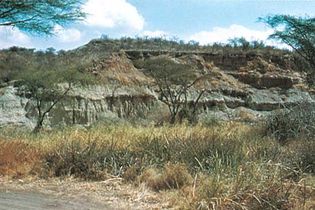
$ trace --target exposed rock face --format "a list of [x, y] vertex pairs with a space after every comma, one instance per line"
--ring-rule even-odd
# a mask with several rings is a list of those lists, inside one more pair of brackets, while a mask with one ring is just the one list
[[[82, 88], [74, 88], [70, 94], [63, 100], [57, 104], [47, 117], [46, 122], [47, 126], [53, 125], [58, 126], [79, 124], [84, 125], [89, 125], [99, 120], [110, 118], [109, 120], [117, 118], [145, 117], [152, 108], [154, 108], [157, 102], [155, 93], [145, 88], [133, 89], [124, 87], [115, 91], [115, 93], [112, 92], [113, 88], [111, 87], [93, 86], [94, 87]], [[7, 125], [13, 125], [31, 127], [35, 126], [37, 112], [34, 101], [18, 95], [17, 89], [12, 86], [1, 88], [0, 103], [0, 127]]]
[[69, 97], [57, 106], [57, 108], [50, 115], [54, 117], [52, 120], [57, 123], [62, 117], [63, 124], [81, 124], [88, 125], [108, 116], [111, 117], [127, 118], [136, 117], [145, 117], [150, 110], [154, 107], [157, 101], [154, 93], [148, 89], [144, 88], [133, 89], [125, 87], [119, 88], [114, 91], [113, 87], [94, 86], [87, 88], [77, 88], [73, 90]]
[[[205, 89], [206, 93], [202, 97], [198, 105], [198, 110], [201, 115], [212, 113], [222, 119], [232, 119], [255, 120], [273, 110], [294, 105], [302, 101], [315, 102], [305, 84], [305, 75], [291, 70], [294, 66], [289, 58], [280, 59], [276, 57], [266, 59], [259, 55], [248, 54], [244, 53], [223, 55], [223, 54], [177, 52], [149, 51], [128, 51], [126, 52], [114, 53], [92, 64], [88, 71], [101, 78], [104, 84], [95, 86], [74, 88], [64, 100], [57, 104], [55, 108], [50, 112], [46, 120], [46, 125], [67, 125], [76, 124], [89, 125], [100, 120], [110, 118], [146, 118], [149, 114], [162, 112], [162, 106], [154, 87], [152, 86], [154, 79], [144, 74], [142, 70], [135, 67], [134, 63], [138, 60], [143, 60], [158, 56], [165, 56], [182, 63], [187, 63], [199, 70], [200, 79], [189, 94], [192, 99], [199, 89]], [[11, 85], [0, 88], [0, 127], [6, 125], [16, 125], [30, 127], [34, 126], [37, 114], [34, 102], [23, 96], [17, 94], [17, 89]]]
[[6, 125], [14, 125], [21, 126], [32, 127], [33, 125], [31, 121], [27, 116], [27, 111], [24, 109], [26, 105], [27, 101], [27, 99], [20, 97], [16, 95], [16, 92], [12, 85], [7, 87], [3, 88], [0, 89], [0, 127]]
[[[292, 87], [297, 84], [302, 84], [304, 79], [305, 79], [305, 75], [294, 72], [290, 69], [284, 69], [280, 68], [277, 64], [265, 61], [260, 57], [258, 57], [253, 60], [249, 61], [246, 65], [239, 67], [238, 71], [230, 72], [228, 73], [233, 76], [242, 82], [250, 85], [254, 87], [259, 89], [268, 88], [278, 87], [284, 89], [294, 88]], [[291, 67], [288, 63], [286, 66]]]
[[126, 54], [123, 52], [119, 53], [114, 53], [107, 58], [101, 60], [96, 63], [94, 62], [88, 71], [95, 75], [105, 83], [109, 83], [113, 81], [119, 81], [119, 84], [128, 86], [133, 85], [137, 86], [138, 85], [144, 85], [152, 83], [152, 79], [143, 74], [142, 72], [135, 68], [131, 60], [127, 58]]
[[274, 89], [270, 89], [268, 90], [250, 90], [252, 91], [246, 99], [246, 106], [250, 108], [251, 109], [259, 111], [270, 111], [281, 108], [294, 106], [303, 101], [314, 102], [314, 101], [308, 92], [306, 92], [296, 89], [280, 90]]

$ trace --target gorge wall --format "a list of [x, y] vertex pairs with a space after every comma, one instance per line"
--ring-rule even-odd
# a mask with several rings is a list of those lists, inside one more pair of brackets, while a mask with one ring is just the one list
[[[312, 92], [306, 84], [306, 74], [298, 71], [298, 67], [291, 56], [264, 55], [249, 53], [238, 53], [230, 54], [218, 53], [176, 52], [141, 50], [127, 50], [105, 55], [93, 63], [87, 70], [92, 74], [102, 79], [103, 83], [86, 87], [75, 87], [49, 114], [44, 123], [48, 126], [60, 126], [77, 124], [84, 125], [90, 125], [99, 121], [111, 119], [128, 119], [139, 118], [149, 120], [155, 120], [167, 114], [167, 108], [162, 102], [158, 100], [159, 96], [154, 85], [154, 79], [145, 73], [142, 68], [137, 68], [137, 61], [162, 57], [170, 59], [175, 62], [189, 64], [197, 69], [203, 84], [202, 88], [206, 90], [197, 106], [200, 119], [210, 113], [223, 120], [244, 120], [255, 121], [280, 108], [293, 106], [303, 101], [314, 102]], [[2, 84], [0, 90], [0, 127], [11, 125], [33, 128], [37, 114], [34, 102], [19, 92], [17, 87], [12, 83]], [[194, 98], [200, 88], [197, 84], [189, 93], [190, 99]], [[47, 100], [47, 104], [52, 103]]]

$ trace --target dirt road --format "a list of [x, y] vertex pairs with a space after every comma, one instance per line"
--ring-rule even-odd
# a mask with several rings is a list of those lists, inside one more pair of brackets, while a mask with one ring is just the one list
[[39, 193], [29, 192], [0, 191], [0, 210], [29, 210], [46, 209], [50, 210], [55, 209], [61, 210], [76, 209], [88, 210], [101, 209], [115, 209], [105, 204], [97, 203], [86, 200], [68, 199], [61, 199], [55, 196], [51, 195], [47, 195]]
[[62, 179], [39, 180], [35, 179], [13, 180], [1, 180], [0, 176], [0, 210], [35, 210], [39, 209], [48, 210], [56, 209], [61, 210], [94, 210], [98, 209], [111, 210], [116, 210], [120, 209], [124, 210], [133, 209], [170, 209], [171, 207], [165, 196], [162, 194], [153, 192], [144, 186], [140, 186], [136, 187], [122, 182], [122, 179], [112, 179], [99, 182], [89, 182], [72, 179]]

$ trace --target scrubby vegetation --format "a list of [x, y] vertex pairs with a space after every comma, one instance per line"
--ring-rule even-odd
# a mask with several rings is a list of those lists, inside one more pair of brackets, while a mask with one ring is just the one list
[[102, 36], [101, 38], [92, 40], [87, 44], [74, 50], [67, 51], [63, 50], [57, 51], [53, 48], [48, 48], [44, 51], [37, 51], [34, 49], [29, 49], [17, 47], [13, 47], [6, 49], [0, 51], [0, 82], [8, 82], [14, 80], [16, 75], [32, 67], [40, 65], [42, 69], [54, 67], [54, 68], [62, 66], [64, 70], [76, 68], [81, 71], [93, 66], [113, 53], [118, 52], [122, 50], [127, 51], [177, 52], [205, 53], [226, 54], [244, 54], [261, 55], [267, 59], [274, 59], [278, 57], [279, 62], [283, 56], [290, 55], [296, 66], [294, 70], [302, 71], [301, 70], [307, 71], [311, 67], [299, 55], [288, 50], [278, 49], [274, 47], [265, 45], [263, 42], [255, 41], [250, 42], [242, 38], [237, 38], [231, 39], [229, 43], [225, 44], [221, 43], [215, 43], [211, 45], [201, 45], [196, 41], [185, 42], [176, 38], [171, 39], [161, 38], [137, 37], [138, 38], [125, 37], [118, 39], [109, 38], [108, 36]]
[[102, 35], [99, 39], [92, 40], [91, 43], [96, 44], [106, 44], [109, 50], [113, 50], [113, 51], [122, 49], [129, 50], [142, 49], [174, 51], [195, 51], [206, 52], [218, 50], [229, 49], [241, 50], [260, 49], [276, 50], [273, 46], [269, 46], [265, 45], [262, 41], [248, 41], [244, 38], [235, 38], [228, 41], [230, 42], [226, 44], [220, 43], [216, 43], [212, 45], [207, 45], [207, 46], [199, 44], [199, 42], [192, 40], [187, 42], [176, 37], [169, 38], [163, 37], [138, 37], [134, 38], [128, 37], [123, 37], [119, 39], [113, 39], [106, 35]]
[[314, 116], [315, 114], [314, 103], [302, 102], [297, 105], [292, 107], [279, 110], [274, 114], [269, 116], [269, 117], [266, 121], [266, 134], [274, 138], [282, 144], [291, 144], [295, 146], [295, 158], [289, 157], [287, 161], [291, 162], [291, 165], [295, 165], [296, 168], [301, 171], [306, 171], [314, 174], [315, 170], [314, 164], [315, 160], [315, 143], [314, 139], [315, 135], [315, 120]]
[[26, 134], [8, 130], [2, 133], [0, 152], [0, 169], [2, 175], [18, 177], [33, 175], [41, 177], [72, 176], [88, 180], [101, 180], [112, 175], [122, 177], [125, 181], [136, 185], [145, 184], [154, 191], [170, 193], [170, 199], [173, 198], [173, 205], [183, 209], [304, 209], [314, 207], [315, 190], [314, 165], [314, 141], [294, 138], [284, 144], [271, 137], [265, 136], [263, 129], [238, 123], [219, 123], [208, 126], [199, 124], [195, 126], [180, 125], [157, 127], [147, 127], [99, 125], [86, 130], [74, 129], [68, 129], [51, 133], [43, 133], [36, 135]]
[[283, 142], [293, 138], [314, 138], [315, 134], [315, 108], [313, 103], [303, 101], [298, 104], [292, 107], [288, 107], [280, 110], [274, 114], [269, 117], [266, 122], [266, 130], [268, 135], [270, 135]]

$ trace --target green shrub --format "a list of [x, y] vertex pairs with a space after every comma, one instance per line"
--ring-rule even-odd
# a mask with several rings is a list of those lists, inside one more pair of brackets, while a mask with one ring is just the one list
[[[267, 135], [274, 137], [282, 143], [286, 143], [285, 147], [287, 152], [280, 157], [280, 161], [289, 167], [293, 169], [293, 173], [291, 176], [295, 177], [300, 173], [315, 173], [315, 128], [315, 107], [313, 103], [302, 102], [297, 105], [291, 108], [284, 109], [279, 111], [273, 115], [271, 115], [267, 121], [266, 127], [266, 131]], [[289, 144], [288, 140], [291, 140]]]
[[296, 173], [308, 173], [315, 174], [315, 141], [313, 140], [303, 140], [303, 142], [296, 140], [286, 146], [286, 151], [287, 151], [283, 156], [281, 162], [282, 162], [291, 168], [295, 171], [295, 175], [299, 175], [297, 174]]
[[267, 135], [271, 135], [280, 141], [283, 142], [289, 139], [296, 138], [300, 138], [302, 137], [307, 138], [311, 138], [315, 137], [315, 104], [306, 102], [302, 102], [297, 105], [293, 107], [280, 110], [268, 118], [266, 124], [266, 131]]

